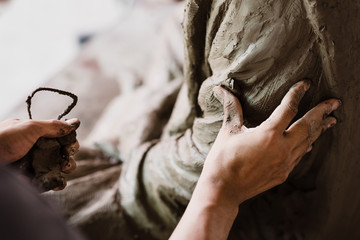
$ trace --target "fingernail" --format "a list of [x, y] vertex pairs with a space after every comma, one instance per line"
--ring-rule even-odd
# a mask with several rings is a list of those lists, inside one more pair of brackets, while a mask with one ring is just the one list
[[337, 122], [335, 119], [333, 122], [329, 123], [328, 128], [331, 128], [335, 126]]
[[80, 121], [76, 118], [71, 118], [73, 119], [66, 120], [67, 123], [75, 127], [78, 127], [80, 125]]
[[221, 103], [224, 97], [224, 93], [219, 86], [217, 86], [213, 88], [214, 95]]
[[332, 110], [336, 110], [340, 105], [341, 107], [342, 102], [341, 104], [341, 101], [338, 100], [334, 102], [332, 106]]
[[339, 98], [338, 100], [339, 106], [343, 105], [342, 104], [342, 102]]

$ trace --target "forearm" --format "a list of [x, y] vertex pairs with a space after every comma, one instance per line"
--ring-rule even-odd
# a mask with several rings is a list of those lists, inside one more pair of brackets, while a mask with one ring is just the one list
[[238, 212], [238, 205], [235, 203], [224, 197], [225, 195], [213, 180], [209, 179], [205, 176], [201, 176], [192, 196], [191, 200], [184, 214], [172, 235], [170, 239], [174, 240], [183, 239], [227, 239], [230, 230]]

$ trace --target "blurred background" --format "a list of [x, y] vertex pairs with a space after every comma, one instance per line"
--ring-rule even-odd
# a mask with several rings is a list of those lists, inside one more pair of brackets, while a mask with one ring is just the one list
[[20, 102], [25, 101], [24, 97], [30, 94], [37, 86], [54, 75], [67, 65], [76, 57], [84, 43], [93, 36], [107, 30], [124, 17], [134, 5], [135, 0], [30, 0], [0, 0], [0, 120], [3, 120], [9, 111]]
[[[185, 1], [172, 0], [9, 0], [0, 0], [0, 121], [11, 118], [28, 119], [25, 100], [37, 87], [50, 87], [71, 92], [78, 96], [79, 100], [75, 107], [64, 119], [75, 117], [80, 118], [82, 127], [78, 131], [78, 140], [86, 139], [93, 131], [106, 133], [106, 139], [112, 133], [116, 135], [115, 131], [102, 130], [102, 126], [110, 126], [102, 120], [109, 118], [117, 126], [123, 126], [118, 122], [134, 110], [148, 112], [151, 106], [131, 100], [125, 104], [127, 96], [132, 100], [135, 93], [138, 100], [140, 95], [145, 99], [151, 99], [145, 94], [152, 90], [164, 89], [174, 79], [182, 80], [183, 52], [183, 40], [181, 23], [184, 11]], [[32, 99], [31, 112], [34, 119], [54, 119], [67, 108], [71, 101], [68, 97], [48, 92], [41, 92]]]

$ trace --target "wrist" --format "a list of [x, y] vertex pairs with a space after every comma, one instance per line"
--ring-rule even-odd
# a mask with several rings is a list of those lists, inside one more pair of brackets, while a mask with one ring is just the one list
[[[180, 222], [171, 239], [182, 239], [186, 238], [199, 239], [227, 239], [230, 230], [238, 212], [238, 205], [233, 200], [229, 199], [222, 193], [221, 188], [214, 186], [210, 179], [203, 176], [201, 176], [194, 191], [190, 202]], [[187, 230], [191, 229], [191, 231]]]
[[181, 239], [208, 239], [210, 240], [227, 239], [230, 230], [238, 212], [238, 206], [224, 197], [218, 189], [213, 187], [210, 180], [210, 183], [206, 177], [200, 177], [189, 204], [181, 220], [177, 226], [170, 239], [174, 240]]
[[225, 206], [230, 209], [238, 208], [239, 205], [247, 199], [245, 190], [241, 184], [238, 183], [243, 182], [239, 178], [238, 172], [228, 171], [234, 167], [230, 166], [227, 166], [222, 159], [230, 159], [226, 152], [221, 151], [217, 151], [214, 153], [210, 153], [205, 161], [204, 167], [202, 172], [198, 181], [197, 188], [203, 189], [208, 192], [204, 194], [211, 195], [211, 201], [222, 206]]
[[237, 212], [238, 207], [243, 201], [238, 199], [237, 193], [237, 189], [232, 188], [228, 186], [225, 182], [223, 182], [221, 178], [212, 177], [212, 176], [201, 175], [199, 179], [198, 183], [193, 194], [193, 197], [206, 204], [210, 208], [216, 208], [222, 211], [229, 213]]

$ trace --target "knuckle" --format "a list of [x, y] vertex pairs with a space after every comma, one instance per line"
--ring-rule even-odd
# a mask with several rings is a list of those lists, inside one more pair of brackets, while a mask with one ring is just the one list
[[321, 130], [322, 131], [328, 130], [327, 129], [329, 125], [329, 121], [323, 121], [321, 125], [319, 127]]
[[25, 121], [19, 122], [19, 123], [24, 126], [25, 129], [32, 130], [37, 130], [37, 129], [42, 126], [38, 126], [40, 125], [35, 121], [31, 120], [23, 120]]
[[56, 126], [58, 126], [60, 122], [59, 121], [59, 120], [52, 119], [51, 121], [50, 119], [50, 124]]
[[229, 133], [232, 134], [239, 134], [237, 133], [241, 132], [241, 127], [239, 125], [235, 124], [233, 126], [232, 124], [229, 128]]
[[227, 97], [224, 103], [224, 107], [229, 110], [233, 110], [235, 107], [235, 103], [233, 97]]
[[[319, 125], [317, 121], [312, 119], [304, 119], [303, 121], [299, 122], [299, 129], [300, 129], [302, 133], [301, 134], [305, 136], [307, 138], [311, 138], [315, 133], [318, 126]], [[300, 132], [297, 133], [300, 134]]]
[[297, 114], [298, 110], [298, 105], [296, 101], [295, 100], [291, 100], [287, 102], [286, 105], [287, 109], [295, 115]]
[[284, 183], [287, 179], [288, 178], [288, 174], [287, 171], [283, 170], [285, 171], [282, 171], [282, 172], [278, 174], [277, 179], [278, 183], [280, 184]]
[[25, 125], [26, 126], [33, 126], [37, 124], [37, 122], [29, 119], [28, 119], [21, 121], [16, 121], [19, 122]]
[[301, 100], [305, 93], [305, 89], [303, 87], [299, 87], [298, 89], [297, 87], [294, 93], [294, 100], [296, 101], [297, 105]]
[[278, 136], [276, 131], [274, 130], [276, 129], [268, 129], [266, 130], [265, 130], [263, 135], [262, 137], [262, 141], [266, 147], [273, 147], [277, 145], [278, 145]]
[[228, 124], [231, 122], [232, 118], [230, 115], [227, 115], [225, 118], [225, 123]]

